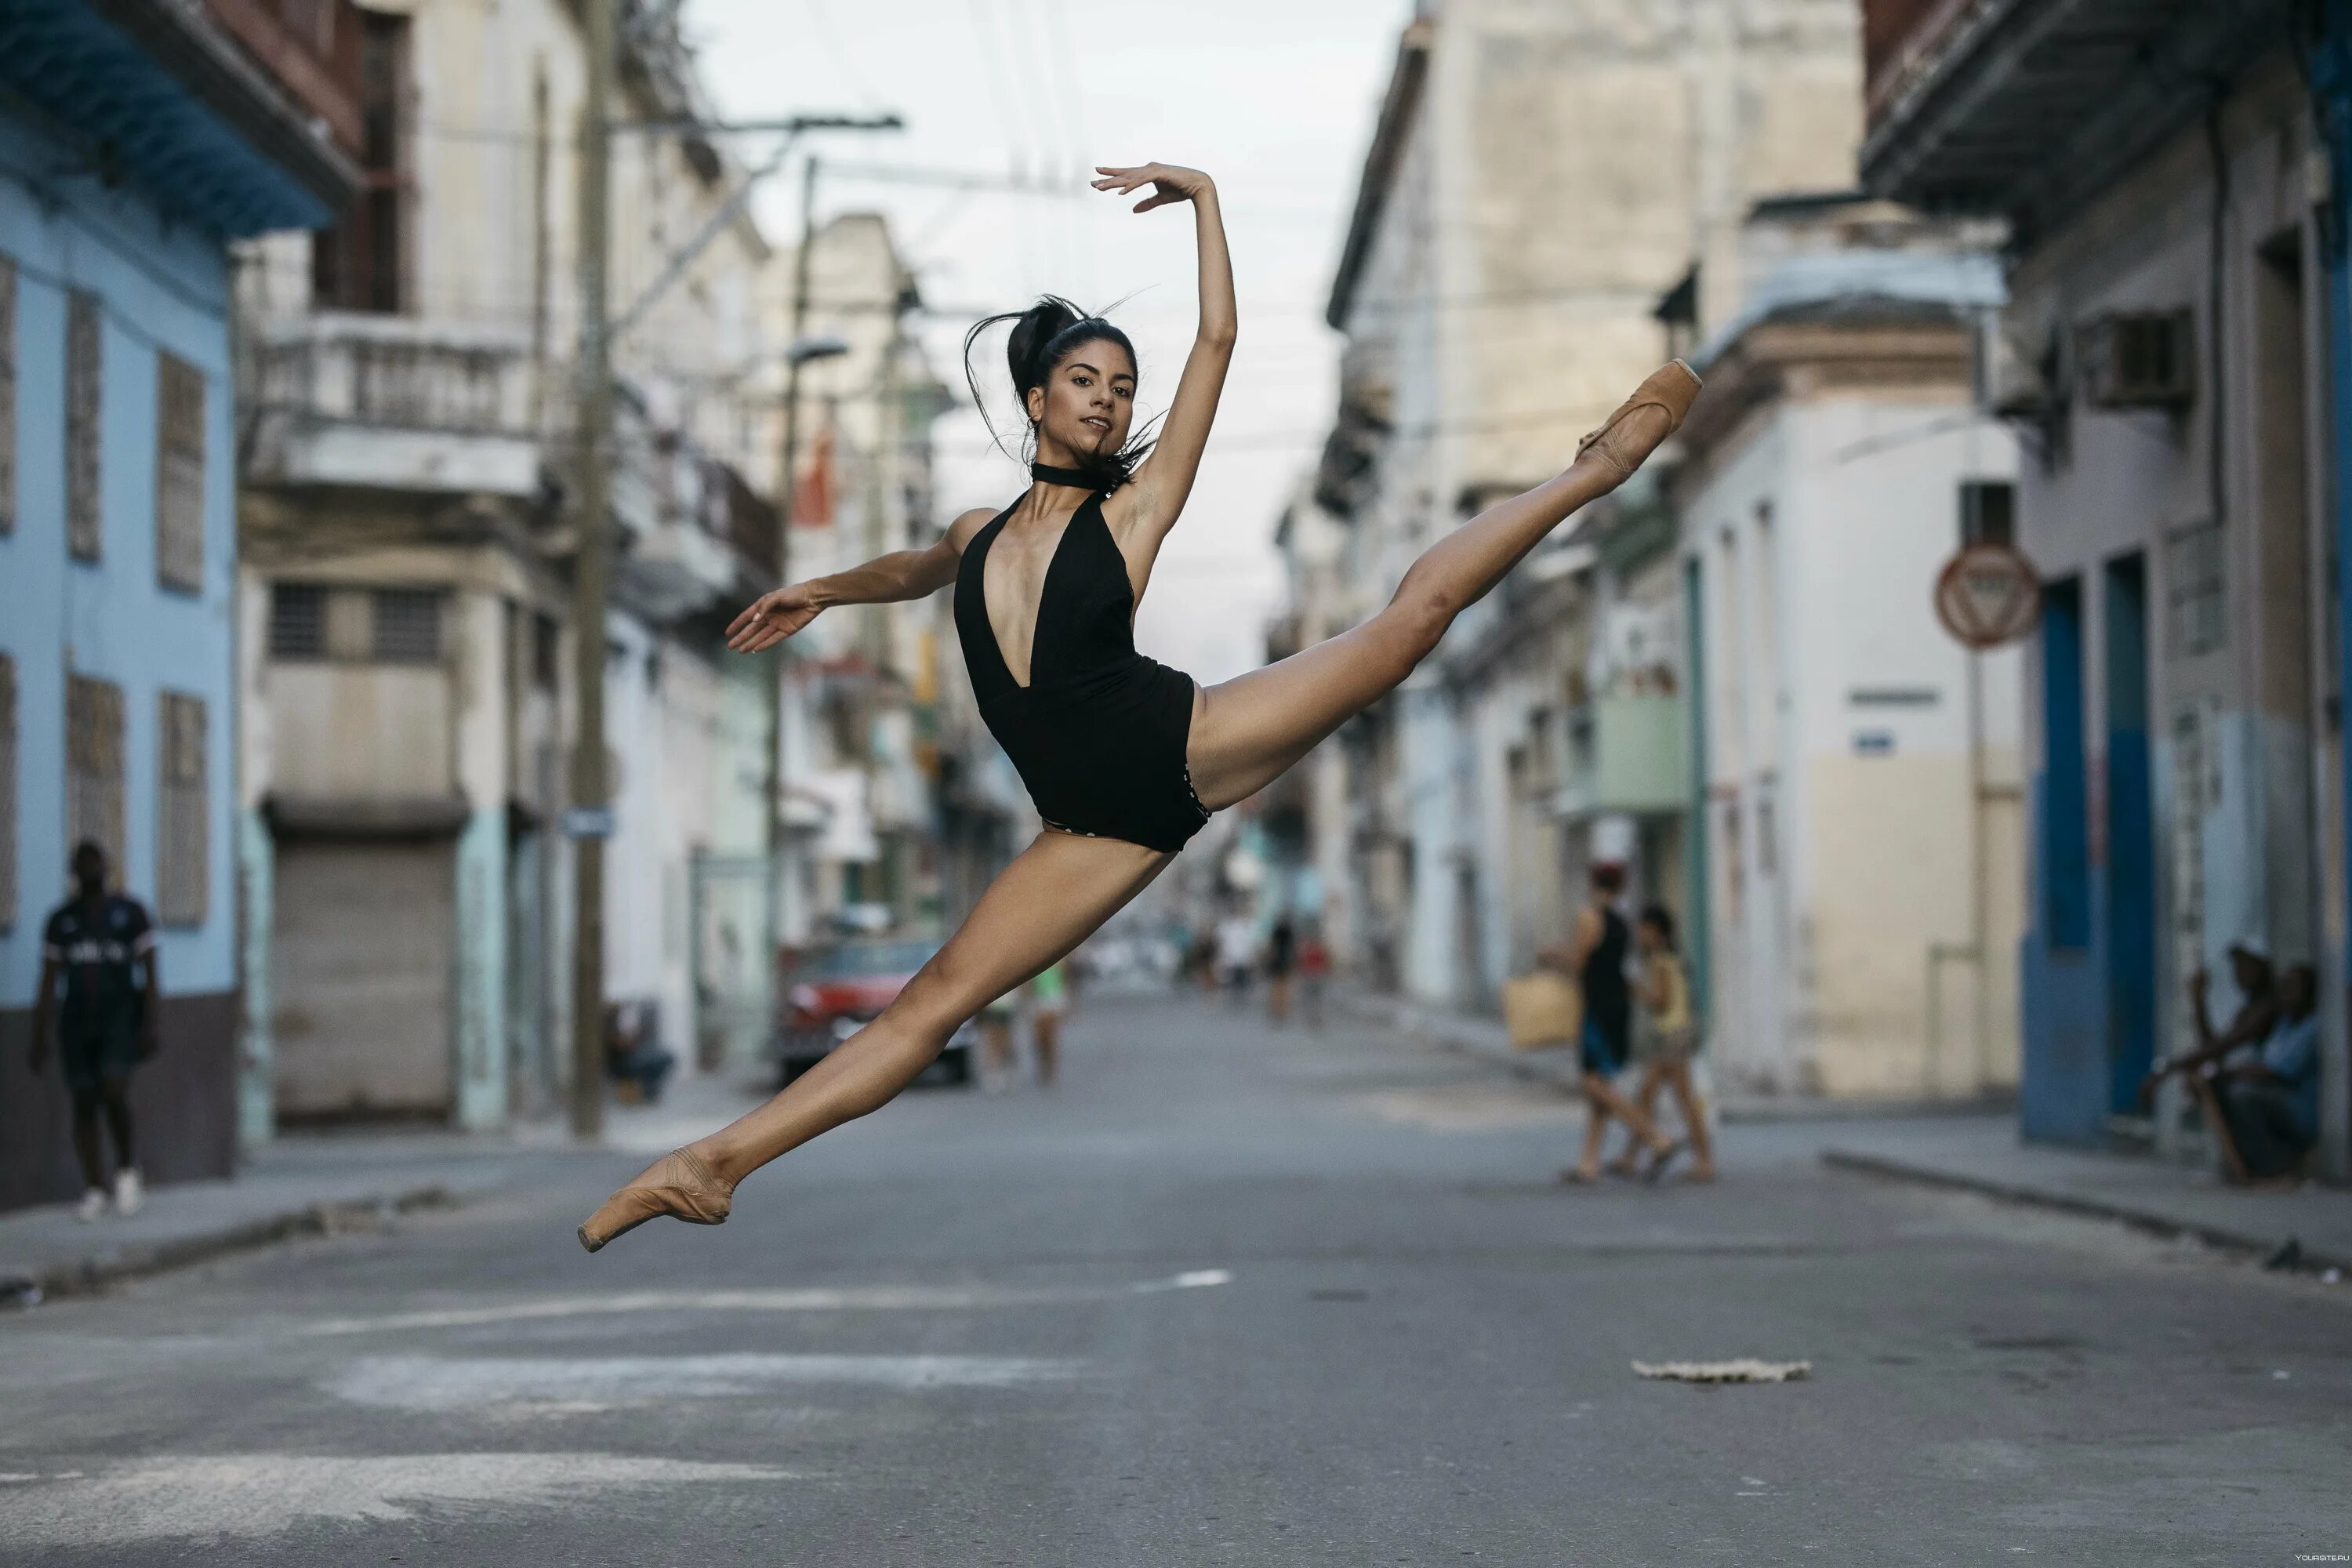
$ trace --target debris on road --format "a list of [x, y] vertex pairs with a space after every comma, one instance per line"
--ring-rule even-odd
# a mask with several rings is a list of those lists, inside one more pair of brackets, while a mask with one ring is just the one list
[[1643, 1378], [1704, 1384], [1750, 1383], [1779, 1383], [1809, 1377], [1812, 1370], [1811, 1361], [1770, 1362], [1754, 1358], [1737, 1358], [1724, 1361], [1705, 1362], [1632, 1363], [1634, 1372]]

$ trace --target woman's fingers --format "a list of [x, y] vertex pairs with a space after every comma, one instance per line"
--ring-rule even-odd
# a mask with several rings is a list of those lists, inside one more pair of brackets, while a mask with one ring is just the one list
[[765, 601], [764, 595], [760, 599], [756, 599], [735, 617], [726, 629], [730, 639], [747, 626], [761, 616]]

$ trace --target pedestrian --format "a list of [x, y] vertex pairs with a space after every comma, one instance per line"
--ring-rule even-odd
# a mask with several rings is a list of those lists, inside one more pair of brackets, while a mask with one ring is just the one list
[[619, 1083], [634, 1085], [640, 1102], [649, 1105], [658, 1103], [666, 1079], [677, 1064], [677, 1057], [663, 1047], [659, 1037], [659, 1018], [656, 1005], [647, 999], [609, 1003], [605, 1014], [608, 1076]]
[[2317, 1138], [2319, 1099], [2317, 976], [2311, 965], [2298, 963], [2286, 970], [2276, 986], [2277, 1019], [2253, 1056], [2183, 1075], [2210, 1119], [2222, 1150], [2225, 1169], [2233, 1181], [2256, 1184], [2289, 1183]]
[[1625, 881], [1622, 867], [1604, 862], [1591, 868], [1588, 903], [1580, 910], [1571, 940], [1539, 952], [1538, 960], [1578, 977], [1583, 1010], [1580, 1045], [1580, 1087], [1588, 1107], [1585, 1145], [1579, 1164], [1560, 1173], [1564, 1182], [1589, 1184], [1600, 1180], [1604, 1140], [1611, 1116], [1624, 1121], [1633, 1139], [1651, 1152], [1645, 1175], [1655, 1181], [1684, 1145], [1663, 1133], [1646, 1112], [1614, 1086], [1628, 1059], [1632, 1000], [1625, 970], [1631, 942], [1628, 925], [1614, 905]]
[[1297, 963], [1297, 930], [1289, 913], [1279, 914], [1266, 940], [1265, 966], [1268, 987], [1268, 1010], [1271, 1022], [1277, 1026], [1286, 1026], [1291, 1006], [1293, 976]]
[[100, 1125], [112, 1146], [111, 1205], [122, 1216], [137, 1213], [142, 1203], [142, 1182], [136, 1157], [129, 1095], [131, 1074], [159, 1048], [160, 975], [153, 929], [146, 910], [131, 898], [108, 891], [109, 859], [100, 845], [86, 841], [77, 846], [70, 861], [76, 893], [50, 915], [45, 929], [30, 1066], [38, 1074], [55, 1047], [72, 1104], [73, 1142], [86, 1187], [75, 1213], [85, 1223], [101, 1218], [110, 1205], [110, 1184]]
[[1128, 195], [1150, 187], [1136, 211], [1189, 203], [1195, 221], [1199, 313], [1196, 337], [1153, 445], [1132, 437], [1139, 385], [1134, 345], [1121, 329], [1055, 298], [975, 325], [966, 339], [966, 378], [986, 415], [970, 353], [981, 332], [1010, 321], [1007, 365], [1023, 416], [1031, 488], [1004, 510], [964, 512], [937, 542], [763, 595], [729, 626], [730, 647], [746, 654], [776, 647], [833, 605], [909, 601], [953, 585], [956, 628], [981, 714], [1026, 784], [1045, 828], [992, 882], [965, 921], [877, 1017], [765, 1104], [649, 1168], [612, 1197], [578, 1232], [590, 1250], [656, 1215], [719, 1224], [740, 1180], [773, 1158], [893, 1099], [934, 1058], [962, 1021], [1076, 945], [1159, 876], [1215, 811], [1258, 795], [1346, 720], [1392, 692], [1434, 648], [1453, 622], [1571, 513], [1617, 488], [1680, 426], [1700, 386], [1679, 361], [1654, 372], [1580, 447], [1566, 471], [1524, 494], [1499, 500], [1440, 539], [1406, 571], [1390, 605], [1360, 627], [1209, 689], [1136, 652], [1131, 627], [1150, 573], [1194, 484], [1236, 341], [1237, 309], [1217, 189], [1199, 170], [1156, 164], [1101, 168], [1097, 188]]
[[1015, 1062], [1013, 1031], [1017, 1016], [1017, 1002], [1014, 993], [1008, 992], [989, 1001], [980, 1011], [978, 1020], [982, 1045], [981, 1084], [983, 1094], [1000, 1094], [1012, 1087]]
[[1309, 925], [1300, 943], [1298, 964], [1301, 985], [1303, 1016], [1309, 1029], [1319, 1029], [1322, 1024], [1324, 999], [1331, 966], [1329, 950], [1323, 938], [1319, 922]]
[[2143, 1079], [2137, 1100], [2144, 1110], [2151, 1105], [2157, 1086], [2168, 1076], [2191, 1077], [2222, 1064], [2252, 1057], [2274, 1026], [2280, 1011], [2275, 972], [2266, 943], [2256, 934], [2233, 941], [2226, 952], [2241, 1004], [2228, 1025], [2217, 1032], [2211, 1022], [2209, 1005], [2210, 975], [2201, 966], [2191, 975], [2188, 986], [2190, 1022], [2199, 1041], [2191, 1049], [2156, 1064]]
[[1217, 925], [1215, 965], [1217, 976], [1236, 1007], [1244, 1006], [1259, 955], [1260, 947], [1256, 921], [1237, 906]]
[[[1700, 1037], [1690, 1005], [1687, 974], [1677, 949], [1675, 920], [1664, 907], [1654, 904], [1643, 910], [1636, 926], [1635, 943], [1640, 958], [1638, 1055], [1643, 1065], [1633, 1099], [1644, 1115], [1654, 1117], [1660, 1089], [1672, 1090], [1694, 1160], [1685, 1180], [1709, 1183], [1717, 1177], [1705, 1111], [1695, 1089], [1691, 1064]], [[1639, 1145], [1629, 1131], [1626, 1149], [1611, 1167], [1620, 1174], [1634, 1175]]]
[[1046, 965], [1030, 983], [1033, 1006], [1032, 1027], [1037, 1081], [1041, 1087], [1052, 1088], [1057, 1077], [1060, 1031], [1067, 1003], [1068, 987], [1064, 960]]

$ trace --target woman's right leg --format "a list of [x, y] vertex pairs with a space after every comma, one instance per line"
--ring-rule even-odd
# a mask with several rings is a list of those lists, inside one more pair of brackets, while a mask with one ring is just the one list
[[835, 1126], [869, 1113], [892, 1099], [935, 1058], [955, 1029], [990, 1003], [1066, 955], [1159, 875], [1174, 857], [1123, 841], [1047, 831], [1003, 869], [957, 931], [877, 1017], [761, 1106], [690, 1147], [698, 1159], [730, 1186], [766, 1163]]
[[734, 1187], [751, 1171], [826, 1131], [875, 1110], [897, 1095], [936, 1058], [958, 1026], [1069, 952], [1152, 880], [1174, 857], [1127, 842], [1048, 831], [1002, 871], [959, 929], [877, 1017], [762, 1105], [711, 1134], [656, 1163], [614, 1194], [580, 1230], [581, 1240], [592, 1252], [630, 1227], [663, 1215], [709, 1224], [727, 1218]]

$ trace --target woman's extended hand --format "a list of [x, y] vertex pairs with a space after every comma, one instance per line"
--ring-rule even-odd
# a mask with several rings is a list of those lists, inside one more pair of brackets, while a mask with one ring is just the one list
[[739, 653], [756, 653], [772, 647], [807, 627], [824, 606], [815, 601], [807, 584], [795, 584], [763, 595], [737, 616], [728, 628], [728, 647]]
[[1154, 192], [1132, 209], [1139, 214], [1161, 205], [1193, 200], [1214, 193], [1214, 183], [1202, 171], [1156, 163], [1136, 167], [1097, 166], [1098, 178], [1091, 182], [1096, 190], [1127, 195], [1147, 184], [1153, 185]]

